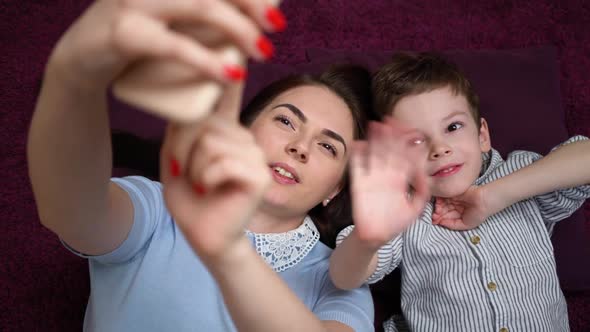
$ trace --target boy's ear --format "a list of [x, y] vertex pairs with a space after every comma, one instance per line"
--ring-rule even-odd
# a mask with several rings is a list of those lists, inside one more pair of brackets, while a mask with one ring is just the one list
[[491, 149], [491, 144], [488, 125], [487, 126], [487, 121], [483, 118], [481, 118], [481, 122], [479, 132], [479, 140], [481, 152], [489, 152]]

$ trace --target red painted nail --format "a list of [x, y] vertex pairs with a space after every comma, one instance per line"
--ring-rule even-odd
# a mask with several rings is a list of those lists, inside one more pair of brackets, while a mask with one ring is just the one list
[[198, 195], [201, 196], [205, 195], [207, 191], [206, 190], [202, 185], [198, 184], [194, 184], [193, 187], [194, 192]]
[[282, 12], [278, 9], [274, 7], [269, 7], [266, 12], [266, 17], [267, 19], [271, 24], [275, 30], [275, 31], [280, 32], [284, 31], [286, 29], [287, 23], [285, 17]]
[[262, 36], [257, 40], [256, 44], [260, 52], [261, 52], [265, 59], [268, 59], [272, 57], [274, 53], [274, 47], [270, 40], [267, 38], [263, 36]]
[[180, 169], [180, 165], [178, 161], [176, 159], [172, 158], [171, 160], [170, 158], [170, 172], [172, 176], [173, 177], [177, 177], [179, 176], [181, 171]]
[[234, 81], [239, 81], [243, 80], [246, 76], [247, 74], [245, 69], [239, 66], [229, 65], [228, 65], [224, 67], [225, 76], [230, 79]]

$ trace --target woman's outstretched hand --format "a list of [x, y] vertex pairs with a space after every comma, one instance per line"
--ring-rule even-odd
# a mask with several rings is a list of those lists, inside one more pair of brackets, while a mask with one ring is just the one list
[[151, 0], [98, 0], [85, 11], [60, 39], [51, 55], [48, 70], [70, 86], [79, 89], [106, 89], [112, 81], [128, 67], [139, 60], [146, 59], [172, 60], [188, 65], [196, 71], [213, 80], [226, 83], [235, 80], [239, 68], [233, 63], [226, 63], [204, 43], [204, 37], [199, 39], [173, 28], [178, 25], [204, 28], [209, 32], [214, 31], [219, 32], [246, 54], [258, 60], [267, 58], [272, 52], [272, 44], [263, 36], [262, 31], [273, 32], [284, 28], [285, 22], [280, 12], [266, 0], [169, 0], [165, 1]]
[[184, 125], [172, 124], [168, 127], [164, 144], [161, 153], [161, 178], [164, 185], [164, 194], [167, 207], [189, 242], [204, 261], [221, 260], [233, 254], [232, 250], [239, 247], [246, 238], [244, 231], [253, 214], [257, 209], [271, 180], [271, 175], [263, 152], [258, 146], [249, 130], [240, 125], [237, 120], [240, 105], [241, 89], [236, 85], [231, 85], [216, 110], [203, 121], [193, 125]]

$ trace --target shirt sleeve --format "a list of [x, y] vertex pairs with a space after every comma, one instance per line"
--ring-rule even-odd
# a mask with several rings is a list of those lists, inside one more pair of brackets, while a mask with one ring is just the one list
[[332, 320], [340, 322], [350, 327], [357, 332], [374, 331], [374, 307], [372, 297], [368, 286], [364, 285], [358, 288], [351, 290], [341, 290], [335, 287], [326, 273], [323, 285], [317, 302], [313, 309], [313, 313], [321, 320]]
[[[561, 189], [533, 197], [540, 210], [541, 214], [547, 227], [551, 229], [555, 223], [568, 217], [581, 207], [586, 199], [590, 198], [590, 184], [586, 184], [577, 187]], [[516, 151], [510, 155], [508, 159], [513, 163], [520, 164], [518, 168], [527, 166], [542, 158], [543, 156], [534, 152], [522, 151]], [[551, 152], [563, 146], [579, 141], [588, 140], [588, 138], [583, 136], [574, 136], [558, 146], [552, 149]]]
[[135, 258], [149, 243], [158, 224], [162, 222], [167, 214], [163, 198], [161, 184], [139, 176], [132, 176], [123, 178], [113, 178], [110, 180], [127, 192], [133, 204], [133, 224], [126, 238], [120, 246], [109, 253], [102, 255], [88, 255], [78, 252], [70, 247], [63, 241], [64, 246], [77, 255], [103, 264], [114, 264], [127, 262]]
[[[365, 281], [370, 284], [378, 282], [398, 267], [402, 259], [403, 236], [399, 235], [399, 236], [391, 240], [380, 248], [377, 253], [378, 260], [376, 268], [372, 275]], [[336, 240], [336, 246], [340, 245], [345, 238], [348, 237], [354, 228], [354, 225], [350, 225], [338, 233]]]

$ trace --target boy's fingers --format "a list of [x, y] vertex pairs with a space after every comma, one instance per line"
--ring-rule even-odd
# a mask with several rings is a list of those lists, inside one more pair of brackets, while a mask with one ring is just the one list
[[350, 174], [352, 179], [352, 183], [354, 183], [354, 180], [367, 173], [368, 163], [368, 156], [369, 150], [368, 141], [358, 140], [353, 142], [351, 149], [351, 153], [349, 163], [350, 170]]
[[411, 203], [416, 213], [420, 213], [424, 208], [427, 202], [430, 198], [430, 194], [428, 180], [426, 174], [419, 170], [415, 173], [414, 180], [412, 184], [414, 188], [414, 192]]

